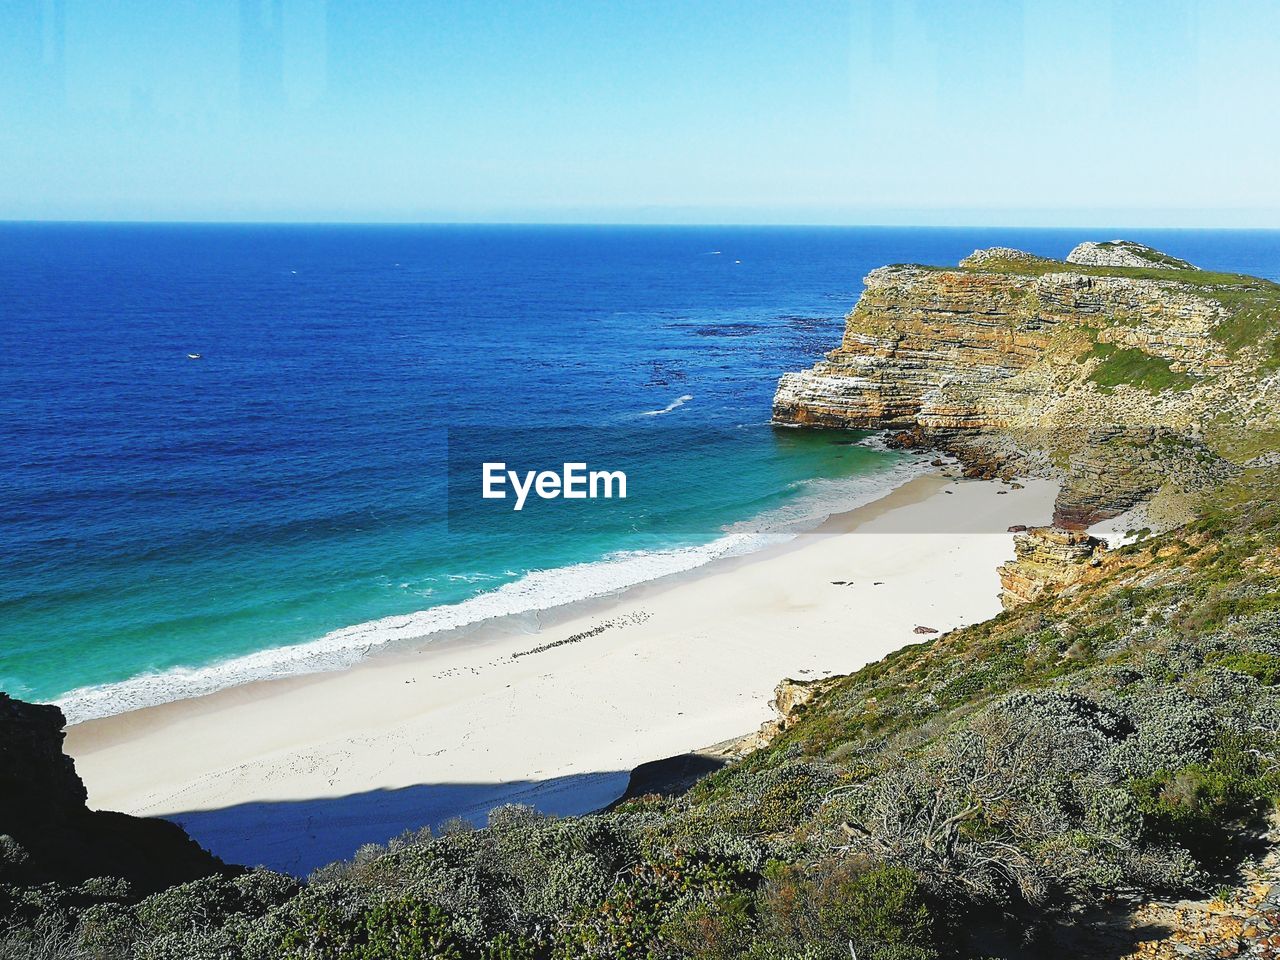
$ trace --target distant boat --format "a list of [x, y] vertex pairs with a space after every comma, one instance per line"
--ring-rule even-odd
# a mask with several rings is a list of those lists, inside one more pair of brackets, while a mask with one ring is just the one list
[[202, 355], [198, 353], [187, 353], [187, 358], [191, 360], [197, 360], [202, 359]]

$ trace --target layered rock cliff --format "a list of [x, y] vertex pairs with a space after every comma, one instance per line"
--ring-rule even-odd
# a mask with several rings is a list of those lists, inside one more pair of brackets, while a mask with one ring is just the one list
[[203, 850], [177, 825], [161, 820], [138, 818], [112, 812], [89, 810], [86, 806], [87, 793], [71, 759], [62, 752], [64, 716], [57, 707], [25, 703], [0, 692], [0, 881], [79, 883], [95, 877], [112, 877], [127, 880], [135, 892], [145, 893], [204, 876], [229, 872], [220, 860]]
[[[1229, 479], [1256, 450], [1259, 425], [1278, 421], [1280, 286], [1257, 278], [1203, 271], [1144, 245], [1113, 241], [1077, 246], [1068, 263], [1005, 248], [977, 251], [954, 268], [902, 265], [879, 268], [865, 278], [865, 291], [848, 318], [842, 344], [810, 370], [783, 375], [774, 398], [773, 417], [779, 424], [898, 430], [959, 455], [969, 475], [1055, 474], [1064, 478], [1054, 524], [1078, 529], [1154, 498], [1162, 508], [1178, 513], [1200, 492]], [[1235, 425], [1249, 416], [1252, 440], [1244, 447], [1234, 441]]]
[[1064, 530], [1052, 527], [1037, 527], [1015, 535], [1015, 559], [999, 568], [1003, 604], [1008, 607], [1037, 599], [1047, 592], [1055, 591], [1080, 581], [1091, 566], [1096, 566], [1105, 547], [1101, 541], [1081, 531]]

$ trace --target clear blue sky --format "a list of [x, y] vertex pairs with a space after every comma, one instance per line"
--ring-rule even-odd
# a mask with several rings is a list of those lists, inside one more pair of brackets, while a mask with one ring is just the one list
[[560, 0], [0, 0], [0, 218], [303, 220], [1206, 225], [1280, 227], [1280, 5], [1271, 0], [862, 0], [798, 2], [739, 0]]

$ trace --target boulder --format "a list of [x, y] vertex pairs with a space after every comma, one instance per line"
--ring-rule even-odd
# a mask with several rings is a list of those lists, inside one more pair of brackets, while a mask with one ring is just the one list
[[1001, 600], [1005, 609], [1035, 600], [1049, 593], [1055, 592], [1081, 579], [1090, 568], [1098, 566], [1106, 547], [1102, 541], [1084, 532], [1053, 527], [1034, 527], [1017, 534], [1015, 538], [1015, 559], [1001, 566], [998, 571], [1002, 587]]

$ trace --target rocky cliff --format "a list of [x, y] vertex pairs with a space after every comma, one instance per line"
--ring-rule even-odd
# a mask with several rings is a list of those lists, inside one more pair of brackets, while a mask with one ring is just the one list
[[228, 872], [222, 862], [198, 846], [181, 828], [169, 822], [87, 809], [87, 794], [71, 759], [62, 752], [64, 717], [57, 707], [24, 703], [0, 692], [0, 881], [78, 883], [97, 876], [125, 879], [136, 892], [145, 893], [204, 876]]
[[[1064, 482], [1055, 517], [1055, 525], [1078, 529], [1148, 501], [1179, 518], [1199, 493], [1236, 474], [1242, 462], [1265, 451], [1257, 446], [1280, 409], [1276, 370], [1280, 365], [1280, 286], [1258, 278], [1205, 271], [1139, 243], [1114, 241], [1079, 245], [1064, 262], [1005, 248], [977, 251], [954, 268], [902, 265], [879, 268], [865, 278], [865, 291], [847, 320], [843, 342], [811, 370], [783, 375], [774, 398], [773, 417], [778, 424], [902, 430], [907, 441], [933, 444], [959, 456], [971, 477], [1031, 473], [1061, 476]], [[1249, 442], [1241, 445], [1236, 427], [1247, 416], [1252, 424]]]

